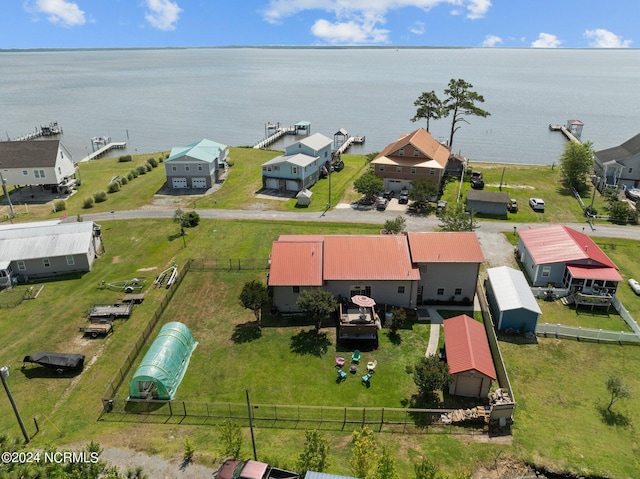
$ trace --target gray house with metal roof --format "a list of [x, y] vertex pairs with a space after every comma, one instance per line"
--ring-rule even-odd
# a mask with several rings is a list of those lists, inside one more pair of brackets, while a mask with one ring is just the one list
[[262, 164], [262, 178], [263, 188], [296, 192], [310, 187], [318, 181], [321, 167], [331, 160], [332, 140], [320, 133], [316, 133], [287, 146], [284, 154]]
[[5, 287], [17, 282], [19, 278], [23, 279], [60, 276], [65, 274], [90, 271], [92, 264], [102, 247], [100, 226], [92, 222], [76, 222], [62, 223], [55, 221], [5, 225], [0, 226], [0, 287]]
[[518, 270], [505, 266], [489, 268], [487, 272], [488, 277], [485, 283], [486, 294], [491, 310], [496, 328], [500, 331], [511, 329], [527, 332], [534, 332], [539, 318], [542, 312], [523, 273]]
[[617, 187], [638, 188], [640, 184], [640, 133], [619, 146], [599, 151], [595, 153], [594, 171], [596, 176], [596, 185], [601, 192], [606, 184]]
[[38, 185], [55, 192], [69, 190], [75, 183], [75, 175], [77, 166], [74, 162], [71, 154], [58, 139], [48, 140], [13, 141], [0, 142], [0, 170], [6, 185], [20, 186], [25, 185]]
[[228, 157], [228, 147], [210, 140], [205, 139], [189, 145], [172, 148], [170, 155], [164, 162], [168, 188], [180, 189], [185, 188], [208, 189], [218, 182], [227, 165]]

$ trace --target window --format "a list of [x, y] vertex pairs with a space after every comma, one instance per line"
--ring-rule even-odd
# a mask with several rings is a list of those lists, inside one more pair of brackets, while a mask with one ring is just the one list
[[293, 286], [292, 288], [292, 292], [295, 294], [299, 294], [300, 292], [300, 287], [298, 286]]
[[67, 255], [66, 258], [67, 265], [72, 266], [75, 264], [75, 261], [73, 256], [71, 255]]
[[405, 292], [405, 286], [398, 286], [398, 294], [404, 294]]
[[631, 167], [630, 166], [628, 173], [632, 173], [633, 168]]
[[400, 148], [398, 152], [399, 156], [404, 156], [404, 148]]
[[431, 176], [435, 175], [435, 169], [431, 168], [430, 171], [430, 175], [433, 175]]
[[455, 288], [454, 296], [455, 295], [461, 295], [462, 293], [462, 288]]
[[414, 167], [412, 167], [411, 170], [411, 174], [416, 174], [417, 169]]
[[327, 155], [328, 157], [328, 153], [326, 150], [324, 155], [326, 159]]
[[185, 165], [185, 171], [189, 171], [190, 170], [190, 166], [189, 165]]
[[362, 295], [371, 297], [371, 287], [369, 286], [351, 286], [350, 289], [350, 296]]
[[28, 176], [28, 171], [26, 170], [22, 170], [22, 174], [25, 176]]
[[198, 165], [197, 169], [199, 170], [197, 171], [201, 171], [203, 170], [203, 166], [202, 165]]
[[380, 172], [383, 172], [385, 169], [384, 165], [379, 165], [379, 167], [378, 167]]
[[415, 157], [419, 157], [419, 151], [416, 149], [415, 148], [413, 156]]
[[298, 167], [296, 166], [292, 166], [292, 170], [291, 168], [292, 174], [297, 174], [298, 172]]
[[437, 295], [439, 296], [443, 296], [444, 294], [444, 290], [445, 292], [444, 288], [438, 288], [437, 291]]
[[172, 171], [175, 171], [173, 172], [177, 171], [177, 167], [176, 165], [172, 165]]
[[17, 260], [17, 265], [18, 271], [24, 271], [26, 270], [26, 266], [24, 261], [20, 260], [18, 262]]
[[396, 168], [396, 172], [398, 173], [402, 173], [402, 169], [403, 170], [401, 166], [397, 166]]
[[543, 266], [542, 271], [542, 277], [549, 277], [550, 275], [551, 270], [551, 266]]
[[44, 258], [42, 261], [45, 268], [49, 268], [51, 266], [50, 261], [48, 258]]
[[35, 178], [45, 178], [45, 174], [44, 170], [34, 170], [34, 174]]
[[[273, 171], [279, 171], [279, 165], [275, 165], [274, 167], [273, 165]], [[271, 171], [270, 169], [269, 171]]]

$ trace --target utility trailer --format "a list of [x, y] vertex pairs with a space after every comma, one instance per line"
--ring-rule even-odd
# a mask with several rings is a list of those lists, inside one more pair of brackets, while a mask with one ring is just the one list
[[92, 338], [96, 338], [99, 336], [106, 336], [113, 331], [113, 324], [110, 322], [100, 322], [96, 323], [89, 323], [88, 325], [80, 327], [80, 331], [87, 335], [91, 336]]
[[135, 303], [120, 303], [100, 305], [95, 305], [90, 309], [89, 314], [90, 320], [112, 319], [121, 318], [129, 318], [133, 309]]

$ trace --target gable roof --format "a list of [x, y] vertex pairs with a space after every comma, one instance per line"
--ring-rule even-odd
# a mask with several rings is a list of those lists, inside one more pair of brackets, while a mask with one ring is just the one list
[[76, 222], [52, 224], [47, 222], [41, 222], [35, 225], [26, 225], [22, 227], [0, 228], [0, 261], [10, 261], [34, 259], [88, 253], [93, 234], [93, 222]]
[[640, 134], [637, 135], [618, 146], [602, 150], [595, 153], [597, 159], [602, 164], [612, 161], [622, 161], [640, 155]]
[[[383, 150], [372, 162], [375, 164], [413, 164], [420, 167], [445, 168], [449, 158], [450, 150], [445, 146], [439, 142], [428, 132], [422, 128], [418, 129], [408, 134], [402, 136], [396, 141], [388, 145]], [[397, 151], [410, 145], [426, 156], [427, 161], [423, 158], [417, 158], [410, 156], [400, 156]]]
[[488, 269], [487, 274], [498, 306], [501, 311], [507, 311], [519, 309], [524, 309], [541, 314], [543, 314], [536, 300], [522, 271], [505, 266], [502, 266]]
[[337, 235], [324, 237], [324, 251], [325, 255], [324, 274], [324, 280], [416, 280], [420, 278], [419, 269], [412, 264], [406, 237], [402, 235]]
[[480, 263], [484, 262], [484, 257], [476, 234], [472, 232], [429, 232], [411, 233], [407, 234], [409, 247], [412, 260], [415, 263]]
[[590, 260], [594, 262], [596, 266], [618, 269], [611, 259], [585, 234], [562, 225], [553, 225], [542, 227], [533, 227], [520, 230], [518, 234], [537, 265], [560, 263], [568, 263], [572, 261]]
[[294, 155], [281, 155], [274, 158], [262, 164], [261, 166], [266, 166], [280, 164], [292, 164], [297, 166], [304, 167], [308, 166], [319, 158], [317, 157], [299, 153]]
[[509, 202], [510, 198], [509, 194], [505, 192], [501, 192], [480, 190], [471, 189], [467, 191], [467, 201], [480, 201], [490, 203], [497, 203], [504, 204], [505, 208]]
[[10, 141], [0, 141], [0, 161], [3, 168], [23, 168], [46, 167], [55, 167], [57, 158], [60, 140], [56, 139], [50, 140]]
[[320, 133], [315, 133], [296, 142], [296, 143], [300, 143], [314, 150], [314, 151], [318, 151], [327, 146], [332, 145], [333, 141], [324, 135]]
[[270, 260], [270, 270], [268, 280], [269, 286], [321, 286], [323, 282], [323, 248], [322, 241], [311, 238], [307, 240], [294, 241], [280, 240], [273, 242]]
[[185, 157], [202, 161], [213, 164], [220, 158], [222, 153], [227, 149], [227, 146], [207, 139], [203, 139], [198, 142], [185, 146], [176, 147], [172, 148], [170, 155], [165, 161], [166, 162], [176, 161]]
[[444, 320], [444, 333], [447, 362], [449, 366], [450, 373], [454, 374], [472, 370], [477, 371], [492, 379], [496, 380], [496, 374], [485, 330], [483, 324], [464, 314]]

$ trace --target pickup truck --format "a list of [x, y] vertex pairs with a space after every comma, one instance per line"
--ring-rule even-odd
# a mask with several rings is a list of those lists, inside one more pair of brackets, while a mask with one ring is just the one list
[[300, 479], [298, 474], [293, 472], [271, 467], [267, 464], [262, 462], [251, 460], [245, 460], [229, 459], [224, 461], [217, 474], [217, 479]]

